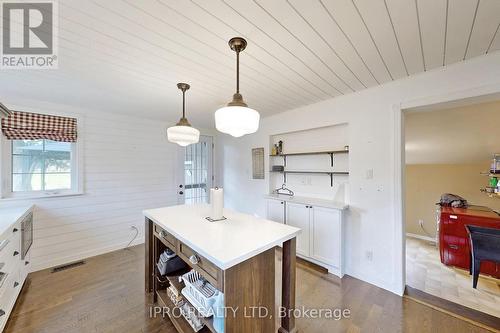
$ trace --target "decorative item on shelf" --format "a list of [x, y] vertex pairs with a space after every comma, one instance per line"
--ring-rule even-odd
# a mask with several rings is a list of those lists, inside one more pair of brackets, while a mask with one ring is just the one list
[[490, 169], [490, 173], [493, 174], [500, 174], [500, 154], [494, 154], [493, 157]]
[[280, 140], [278, 143], [278, 149], [277, 147], [278, 151], [277, 154], [280, 155], [284, 154], [283, 153], [283, 141]]
[[185, 93], [190, 87], [190, 85], [186, 83], [178, 83], [177, 86], [182, 92], [183, 100], [183, 106], [182, 117], [176, 125], [167, 129], [167, 136], [169, 141], [177, 144], [184, 147], [189, 145], [195, 143], [199, 142], [200, 131], [192, 127], [185, 116]]
[[349, 151], [349, 145], [345, 145], [344, 148], [345, 151]]
[[271, 155], [274, 156], [278, 155], [277, 154], [277, 146], [275, 145], [274, 144], [271, 151]]
[[211, 207], [210, 212], [210, 216], [205, 218], [210, 222], [214, 222], [219, 221], [226, 220], [226, 217], [223, 216], [223, 206], [224, 202], [223, 189], [217, 187], [215, 188], [210, 189], [210, 203]]
[[236, 52], [236, 92], [233, 96], [233, 100], [224, 107], [219, 109], [215, 113], [215, 121], [217, 130], [223, 133], [229, 134], [235, 137], [240, 137], [244, 135], [256, 132], [259, 128], [260, 114], [255, 110], [248, 107], [239, 91], [239, 54], [246, 48], [247, 44], [246, 40], [240, 37], [234, 37], [228, 43], [231, 49]]

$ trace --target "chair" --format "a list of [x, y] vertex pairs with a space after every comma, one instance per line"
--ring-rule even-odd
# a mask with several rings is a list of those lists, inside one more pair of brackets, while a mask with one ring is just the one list
[[469, 237], [471, 252], [471, 272], [473, 275], [473, 288], [476, 289], [480, 270], [481, 261], [485, 260], [500, 263], [500, 229], [487, 228], [470, 225], [466, 225], [466, 227]]

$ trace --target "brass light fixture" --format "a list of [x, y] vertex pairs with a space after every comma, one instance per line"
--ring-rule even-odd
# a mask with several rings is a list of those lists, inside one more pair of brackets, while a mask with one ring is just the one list
[[247, 44], [245, 39], [241, 37], [234, 37], [228, 43], [231, 49], [236, 52], [236, 92], [233, 96], [233, 100], [224, 107], [219, 109], [215, 112], [215, 121], [217, 130], [221, 132], [229, 134], [235, 137], [240, 137], [244, 135], [256, 132], [259, 128], [260, 114], [255, 110], [248, 107], [239, 91], [239, 54], [246, 48]]
[[178, 83], [177, 86], [182, 92], [183, 98], [183, 108], [182, 117], [176, 125], [167, 129], [167, 135], [170, 142], [176, 143], [183, 147], [195, 143], [199, 142], [200, 131], [192, 127], [185, 115], [185, 92], [190, 89], [190, 85], [186, 83]]

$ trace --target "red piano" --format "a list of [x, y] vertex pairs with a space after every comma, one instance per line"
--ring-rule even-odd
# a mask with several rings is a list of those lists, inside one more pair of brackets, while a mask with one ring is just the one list
[[[473, 225], [486, 227], [500, 229], [500, 215], [489, 208], [480, 206], [470, 206], [466, 208], [440, 207], [440, 216], [438, 224], [439, 232], [439, 245], [441, 262], [446, 265], [453, 266], [469, 270], [471, 264], [469, 240], [465, 225]], [[500, 265], [493, 262], [482, 262], [480, 270], [481, 274], [485, 274], [500, 278]]]

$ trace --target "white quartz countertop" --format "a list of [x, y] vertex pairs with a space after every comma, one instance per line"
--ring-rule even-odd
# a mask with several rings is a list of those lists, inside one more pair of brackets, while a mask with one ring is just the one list
[[224, 208], [224, 215], [228, 220], [213, 222], [209, 222], [204, 218], [209, 216], [210, 206], [206, 204], [198, 205], [182, 205], [146, 210], [143, 214], [201, 255], [223, 270], [227, 269], [297, 236], [301, 231], [301, 229], [230, 210]]
[[0, 235], [4, 233], [7, 229], [33, 210], [34, 205], [22, 205], [22, 206], [7, 208], [0, 208]]
[[337, 209], [342, 210], [350, 208], [347, 204], [331, 200], [315, 198], [307, 197], [295, 196], [291, 196], [274, 194], [270, 194], [265, 196], [266, 198], [280, 200], [288, 202], [296, 203], [305, 204], [313, 206], [317, 206], [327, 208]]

